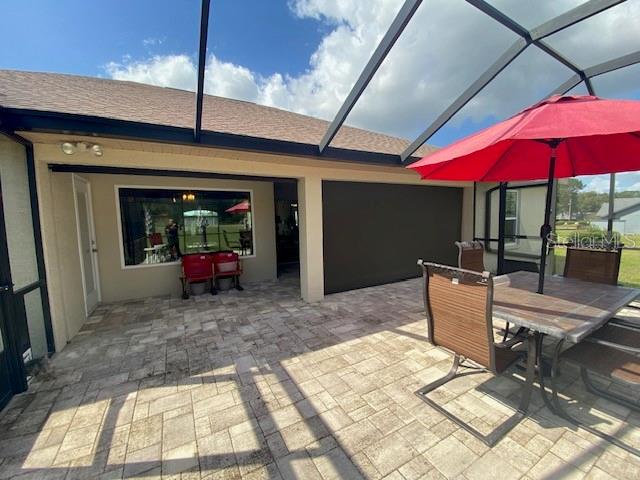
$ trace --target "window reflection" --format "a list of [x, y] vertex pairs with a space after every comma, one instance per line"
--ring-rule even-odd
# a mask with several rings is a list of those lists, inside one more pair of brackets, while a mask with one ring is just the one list
[[247, 191], [181, 190], [149, 188], [118, 188], [124, 260], [126, 266], [164, 263], [176, 261], [184, 254], [206, 251], [217, 251], [230, 250], [244, 256], [253, 254], [251, 194]]

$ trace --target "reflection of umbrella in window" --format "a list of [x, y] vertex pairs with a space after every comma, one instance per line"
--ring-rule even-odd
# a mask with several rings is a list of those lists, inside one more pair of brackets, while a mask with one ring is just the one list
[[248, 200], [244, 200], [239, 203], [233, 206], [226, 210], [225, 211], [229, 213], [245, 213], [250, 212], [251, 208], [250, 207], [250, 203]]
[[237, 214], [246, 213], [246, 216], [244, 222], [247, 229], [251, 223], [251, 208], [249, 200], [244, 200], [239, 203], [231, 207], [225, 211], [229, 213]]

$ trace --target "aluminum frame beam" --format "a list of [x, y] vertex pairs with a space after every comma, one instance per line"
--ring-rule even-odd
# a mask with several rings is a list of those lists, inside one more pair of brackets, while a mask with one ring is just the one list
[[422, 0], [406, 0], [365, 67], [325, 133], [319, 144], [319, 151], [321, 154], [334, 138], [338, 131], [386, 57], [422, 2]]
[[210, 6], [210, 0], [202, 0], [201, 9], [199, 47], [198, 61], [197, 84], [195, 112], [194, 139], [196, 142], [200, 142], [202, 129], [202, 117], [204, 89], [204, 81], [206, 61], [206, 50], [208, 33], [208, 29]]
[[575, 75], [570, 80], [578, 79], [569, 89], [584, 80], [589, 92], [594, 93], [587, 74], [569, 60], [547, 44], [541, 40], [621, 3], [627, 0], [591, 0], [540, 25], [529, 31], [499, 10], [483, 0], [466, 0], [470, 4], [490, 16], [520, 37], [472, 84], [413, 141], [401, 154], [401, 161], [406, 165], [415, 151], [426, 142], [485, 87], [503, 70], [517, 58], [529, 45], [534, 44], [544, 52], [574, 71]]
[[[585, 69], [584, 72], [587, 82], [588, 81], [595, 77], [637, 64], [640, 64], [640, 49], [638, 51], [615, 58], [590, 67]], [[560, 95], [564, 94], [579, 84], [579, 83], [584, 80], [577, 75], [573, 75], [551, 92], [548, 96], [555, 95]]]

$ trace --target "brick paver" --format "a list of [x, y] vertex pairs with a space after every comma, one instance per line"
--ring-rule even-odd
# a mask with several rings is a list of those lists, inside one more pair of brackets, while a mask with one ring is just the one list
[[[391, 479], [484, 478], [640, 478], [640, 460], [597, 437], [568, 425], [545, 409], [536, 391], [531, 415], [491, 450], [413, 395], [417, 389], [448, 371], [451, 356], [427, 343], [419, 279], [333, 295], [314, 305], [301, 302], [296, 282], [286, 281], [247, 286], [246, 291], [197, 296], [187, 301], [165, 297], [101, 306], [73, 341], [51, 360], [26, 393], [16, 397], [0, 416], [0, 478], [203, 478], [284, 479], [387, 478]], [[487, 373], [462, 377], [431, 395], [481, 430], [490, 429], [510, 414], [518, 399], [520, 372], [516, 369], [496, 379]], [[563, 389], [571, 400], [570, 410], [592, 424], [640, 449], [640, 415], [587, 394], [570, 367], [563, 369]]]

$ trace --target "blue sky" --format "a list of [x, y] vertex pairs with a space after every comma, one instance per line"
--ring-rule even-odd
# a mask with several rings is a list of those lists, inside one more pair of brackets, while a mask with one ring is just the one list
[[[1, 45], [12, 45], [0, 52], [0, 64], [3, 68], [70, 73], [94, 76], [105, 75], [104, 65], [124, 57], [143, 58], [156, 54], [185, 53], [195, 57], [198, 47], [200, 4], [195, 0], [120, 0], [98, 1], [76, 0], [53, 1], [49, 0], [13, 0], [3, 2], [3, 28], [0, 32]], [[324, 23], [317, 20], [296, 18], [285, 2], [257, 0], [214, 0], [212, 4], [208, 50], [223, 60], [249, 66], [254, 71], [266, 76], [279, 71], [294, 75], [301, 73], [308, 67], [309, 58], [316, 48], [327, 29]]]
[[[404, 0], [212, 0], [205, 88], [208, 93], [257, 102], [331, 120], [382, 36]], [[0, 32], [0, 68], [56, 72], [116, 78], [189, 89], [194, 85], [200, 9], [200, 0], [3, 0], [1, 9], [3, 28]], [[512, 34], [462, 0], [432, 0], [424, 2], [363, 96], [347, 119], [347, 124], [413, 139], [515, 40]], [[539, 100], [573, 74], [531, 47], [429, 141], [436, 145], [444, 145], [513, 114]], [[640, 49], [640, 30], [632, 27], [640, 22], [640, 0], [626, 2], [589, 21], [588, 26], [572, 27], [550, 43], [557, 49], [589, 66], [595, 62]], [[551, 0], [537, 3], [534, 18], [526, 4], [504, 0], [491, 0], [522, 21], [530, 19], [531, 27], [576, 5], [576, 0]], [[640, 67], [598, 82], [603, 95], [638, 98]]]

